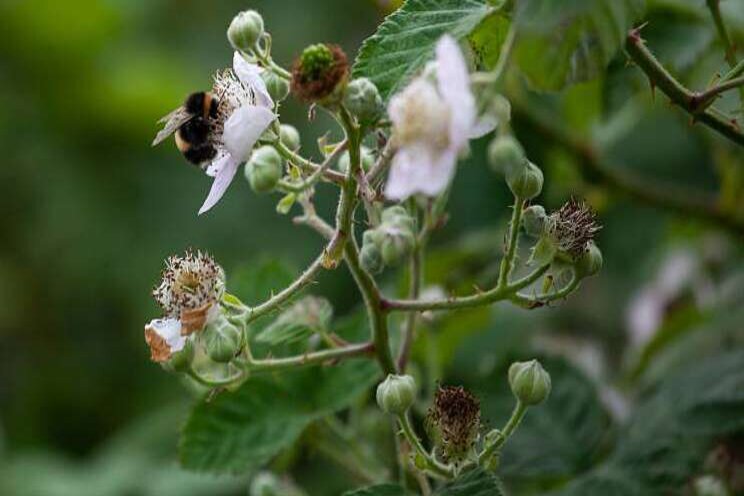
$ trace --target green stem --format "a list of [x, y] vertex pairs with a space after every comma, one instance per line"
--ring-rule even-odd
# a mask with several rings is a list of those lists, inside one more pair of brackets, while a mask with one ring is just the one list
[[497, 288], [503, 288], [507, 286], [513, 269], [515, 256], [517, 252], [519, 231], [521, 218], [526, 200], [515, 197], [515, 202], [510, 223], [506, 251], [501, 263], [498, 281]]
[[548, 271], [550, 265], [546, 265], [536, 269], [531, 273], [524, 277], [504, 287], [496, 287], [490, 290], [473, 295], [461, 297], [455, 297], [437, 300], [383, 300], [383, 304], [386, 310], [391, 311], [407, 311], [448, 310], [477, 307], [494, 303], [499, 301], [510, 300], [521, 289], [528, 286], [536, 281]]
[[284, 180], [280, 180], [278, 186], [282, 189], [288, 192], [300, 193], [315, 185], [323, 176], [329, 168], [336, 160], [347, 148], [348, 143], [345, 141], [338, 145], [312, 173], [308, 177], [303, 180], [295, 182]]
[[[306, 173], [312, 174], [319, 170], [322, 166], [311, 161], [303, 157], [290, 149], [285, 145], [279, 141], [277, 141], [270, 143], [283, 158], [291, 162], [299, 167]], [[327, 168], [322, 171], [322, 177], [331, 182], [341, 185], [345, 182], [345, 176], [339, 172]]]
[[[408, 298], [416, 301], [419, 297], [422, 282], [423, 254], [423, 247], [421, 243], [417, 242], [410, 257], [409, 268], [409, 283]], [[418, 312], [412, 311], [407, 314], [403, 330], [403, 336], [398, 358], [398, 369], [400, 373], [404, 373], [406, 369], [412, 346], [415, 336], [416, 327], [418, 319]]]
[[259, 359], [254, 359], [245, 363], [245, 367], [250, 373], [265, 372], [271, 372], [304, 366], [313, 365], [331, 361], [358, 357], [372, 354], [374, 347], [373, 343], [365, 342], [366, 343], [355, 344], [337, 348], [326, 349], [318, 351], [290, 357]]
[[437, 476], [445, 478], [450, 478], [454, 477], [454, 469], [450, 466], [442, 464], [435, 459], [427, 452], [414, 430], [410, 422], [409, 415], [405, 413], [397, 416], [403, 434], [411, 446], [415, 449], [418, 454], [426, 463], [426, 470]]
[[539, 294], [532, 296], [516, 293], [510, 298], [512, 302], [527, 308], [533, 308], [537, 306], [541, 306], [553, 301], [566, 297], [578, 287], [580, 283], [580, 279], [574, 275], [568, 284], [555, 292]]
[[705, 107], [709, 102], [702, 100], [699, 93], [690, 91], [672, 76], [654, 56], [646, 46], [638, 29], [633, 29], [628, 35], [626, 41], [626, 49], [631, 58], [646, 75], [654, 86], [658, 88], [668, 96], [670, 100], [692, 115], [695, 120], [703, 123], [739, 145], [744, 146], [744, 133], [734, 120], [728, 119], [715, 109]]
[[518, 399], [510, 418], [507, 423], [493, 442], [489, 445], [485, 447], [483, 451], [479, 454], [478, 459], [479, 464], [482, 464], [486, 461], [502, 446], [503, 446], [519, 425], [527, 410], [527, 406], [520, 401]]

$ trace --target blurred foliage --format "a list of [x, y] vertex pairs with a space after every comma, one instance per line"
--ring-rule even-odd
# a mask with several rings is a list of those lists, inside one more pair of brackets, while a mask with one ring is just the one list
[[[230, 289], [249, 303], [260, 301], [283, 282], [265, 282], [288, 271], [258, 262], [266, 253], [302, 266], [321, 244], [313, 235], [276, 216], [274, 199], [254, 195], [238, 180], [215, 211], [197, 220], [196, 211], [209, 186], [206, 177], [183, 163], [173, 147], [149, 148], [157, 119], [179, 104], [186, 92], [209, 85], [209, 74], [229, 63], [231, 55], [223, 34], [231, 18], [246, 2], [82, 0], [6, 0], [0, 4], [0, 104], [0, 139], [6, 164], [0, 169], [0, 195], [3, 199], [0, 262], [0, 493], [12, 496], [245, 494], [248, 477], [206, 477], [177, 469], [175, 440], [193, 392], [149, 362], [141, 326], [158, 312], [148, 293], [166, 255], [191, 245], [211, 251], [227, 270]], [[516, 111], [514, 126], [532, 158], [546, 170], [545, 206], [556, 207], [570, 195], [585, 196], [600, 212], [605, 269], [561, 306], [526, 312], [502, 306], [428, 317], [415, 350], [417, 371], [429, 386], [437, 380], [466, 384], [479, 394], [490, 425], [503, 423], [510, 404], [504, 371], [511, 360], [534, 354], [544, 356], [556, 389], [546, 405], [529, 413], [523, 428], [506, 448], [501, 469], [507, 489], [530, 495], [563, 488], [564, 494], [630, 494], [687, 487], [693, 475], [711, 471], [703, 458], [718, 445], [741, 445], [741, 352], [721, 354], [744, 345], [741, 303], [744, 299], [744, 271], [741, 237], [619, 194]], [[595, 145], [613, 166], [642, 175], [646, 181], [713, 194], [727, 210], [741, 215], [744, 204], [744, 159], [740, 150], [689, 121], [659, 95], [654, 99], [640, 71], [627, 67], [616, 38], [602, 40], [603, 56], [555, 70], [534, 64], [522, 70], [538, 87], [551, 88], [599, 73], [599, 77], [550, 94], [532, 94], [518, 73], [509, 73], [509, 93], [526, 109], [538, 107], [579, 138]], [[474, 142], [471, 160], [461, 166], [451, 196], [448, 228], [436, 234], [426, 280], [448, 292], [464, 292], [491, 279], [504, 233], [492, 230], [508, 216], [508, 190], [482, 164], [485, 142]], [[365, 0], [277, 1], [250, 1], [266, 17], [279, 62], [288, 63], [308, 42], [337, 41], [352, 55], [397, 2]], [[650, 48], [689, 87], [705, 88], [713, 73], [724, 71], [723, 52], [702, 0], [647, 0], [645, 36]], [[323, 453], [303, 448], [280, 455], [271, 464], [278, 472], [289, 470], [310, 495], [337, 494], [361, 482], [352, 476], [324, 477], [337, 469]], [[324, 274], [315, 292], [333, 302], [335, 315], [349, 315], [359, 302], [347, 273]], [[590, 28], [608, 22], [618, 37], [632, 23], [629, 0], [605, 18], [594, 2], [572, 0], [575, 10]], [[389, 426], [381, 415], [357, 418], [353, 406], [350, 421], [374, 437], [377, 453], [390, 453]], [[312, 150], [324, 121], [308, 124], [304, 107], [290, 102], [283, 110], [283, 118], [301, 128], [305, 149]], [[737, 44], [744, 47], [744, 11], [737, 0], [723, 0], [721, 5]], [[302, 432], [317, 417], [314, 409], [286, 439], [306, 448], [317, 424]], [[518, 50], [518, 64], [534, 62], [546, 47], [542, 34]], [[587, 38], [567, 36], [554, 50], [582, 54]], [[693, 268], [663, 270], [681, 249]], [[502, 19], [488, 18], [496, 45], [503, 41]], [[222, 396], [196, 410], [218, 409], [236, 397]], [[498, 52], [484, 44], [477, 52], [485, 64]], [[732, 91], [719, 104], [734, 113], [738, 103]], [[637, 326], [634, 319], [650, 315], [657, 317], [650, 327]], [[273, 377], [244, 385], [274, 389]], [[324, 413], [355, 402], [316, 405]], [[386, 289], [392, 292], [403, 283], [388, 275]], [[325, 214], [334, 200], [327, 199], [318, 205]], [[472, 37], [475, 48], [491, 31]], [[350, 391], [364, 394], [364, 380]], [[265, 451], [262, 462], [277, 452]]]

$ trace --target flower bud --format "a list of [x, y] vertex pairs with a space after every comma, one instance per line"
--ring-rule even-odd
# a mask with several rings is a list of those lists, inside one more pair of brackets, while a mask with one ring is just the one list
[[515, 397], [523, 404], [527, 406], [537, 405], [542, 402], [548, 397], [551, 390], [551, 380], [550, 375], [546, 372], [538, 361], [534, 359], [526, 362], [515, 362], [510, 366], [508, 374], [510, 387]]
[[340, 46], [329, 44], [316, 44], [307, 47], [293, 65], [291, 85], [291, 92], [302, 101], [308, 103], [316, 103], [329, 106], [337, 104], [341, 100], [348, 77], [349, 69], [348, 59]]
[[529, 200], [538, 196], [542, 190], [543, 184], [543, 173], [538, 167], [530, 162], [524, 167], [507, 172], [506, 177], [507, 184], [514, 195], [523, 200]]
[[344, 105], [357, 119], [362, 124], [373, 124], [378, 120], [382, 113], [383, 109], [383, 103], [378, 89], [368, 78], [359, 78], [352, 81], [348, 84], [344, 98]]
[[257, 43], [264, 32], [264, 22], [262, 16], [257, 12], [253, 10], [247, 10], [236, 15], [232, 21], [227, 31], [227, 36], [230, 43], [236, 50], [247, 51], [254, 49]]
[[535, 237], [540, 237], [544, 232], [547, 219], [547, 215], [544, 207], [537, 205], [533, 205], [523, 210], [522, 216], [522, 224], [526, 233], [530, 236]]
[[208, 356], [215, 362], [224, 363], [229, 362], [233, 359], [240, 349], [242, 344], [242, 334], [239, 328], [228, 321], [224, 315], [220, 314], [215, 320], [206, 327], [203, 337]]
[[380, 243], [382, 235], [377, 229], [372, 229], [365, 232], [363, 236], [363, 244], [360, 253], [360, 264], [365, 270], [373, 274], [379, 273], [384, 269], [384, 265], [380, 248]]
[[268, 92], [274, 102], [279, 102], [287, 98], [289, 94], [289, 82], [285, 79], [279, 76], [271, 70], [263, 70], [260, 77], [264, 80]]
[[415, 221], [402, 206], [394, 206], [383, 211], [381, 224], [377, 229], [381, 234], [379, 246], [382, 255], [382, 259], [385, 265], [394, 265], [409, 254], [415, 246], [416, 238], [414, 233]]
[[291, 150], [295, 151], [299, 150], [301, 143], [299, 131], [293, 126], [288, 124], [282, 124], [280, 127], [280, 139], [281, 143]]
[[417, 389], [413, 377], [409, 375], [397, 375], [389, 374], [385, 380], [378, 385], [376, 396], [377, 402], [380, 408], [386, 413], [398, 415], [405, 413], [410, 408], [414, 401]]
[[245, 167], [245, 175], [249, 182], [251, 187], [255, 192], [260, 193], [272, 191], [281, 177], [283, 172], [283, 163], [280, 155], [273, 147], [266, 145], [255, 150], [251, 156]]
[[[362, 146], [360, 151], [362, 168], [365, 172], [370, 170], [374, 164], [374, 158], [369, 148]], [[343, 152], [338, 160], [337, 166], [340, 171], [345, 173], [348, 169], [350, 164], [350, 156], [348, 151]]]
[[489, 164], [494, 172], [507, 176], [522, 170], [526, 167], [528, 162], [524, 150], [518, 141], [513, 136], [498, 136], [490, 145], [488, 151]]
[[589, 241], [583, 254], [576, 261], [575, 266], [577, 277], [582, 278], [592, 276], [599, 272], [603, 265], [603, 257], [600, 250], [593, 241]]

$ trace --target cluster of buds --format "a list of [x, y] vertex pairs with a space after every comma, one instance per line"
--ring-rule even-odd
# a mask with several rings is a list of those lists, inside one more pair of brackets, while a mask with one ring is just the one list
[[173, 256], [167, 259], [160, 283], [153, 291], [154, 298], [163, 310], [163, 317], [152, 321], [145, 326], [145, 340], [150, 348], [152, 360], [174, 370], [186, 370], [191, 364], [196, 346], [203, 345], [208, 356], [216, 362], [226, 362], [232, 359], [241, 346], [243, 333], [225, 317], [221, 309], [220, 302], [224, 293], [225, 271], [206, 253], [187, 250], [183, 256]]
[[379, 273], [386, 266], [393, 266], [410, 254], [416, 243], [415, 228], [415, 221], [404, 207], [395, 205], [383, 211], [380, 226], [367, 230], [363, 236], [363, 244], [360, 255], [360, 260], [363, 267], [370, 272]]
[[571, 264], [580, 278], [587, 277], [595, 274], [601, 269], [603, 261], [601, 252], [594, 242], [594, 237], [601, 227], [597, 222], [595, 212], [584, 202], [578, 201], [572, 198], [554, 213], [548, 215], [542, 206], [534, 205], [525, 209], [523, 216], [523, 225], [527, 234], [539, 238], [533, 250], [532, 260], [541, 265], [549, 263], [555, 259]]

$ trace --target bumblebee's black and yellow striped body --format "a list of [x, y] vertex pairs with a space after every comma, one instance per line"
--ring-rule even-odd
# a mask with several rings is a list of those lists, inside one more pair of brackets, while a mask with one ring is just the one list
[[211, 92], [197, 92], [189, 95], [182, 108], [192, 117], [179, 126], [175, 133], [175, 139], [178, 149], [189, 162], [200, 165], [214, 158], [216, 151], [210, 140], [210, 135], [212, 128], [212, 121], [217, 117], [218, 109], [218, 101]]

